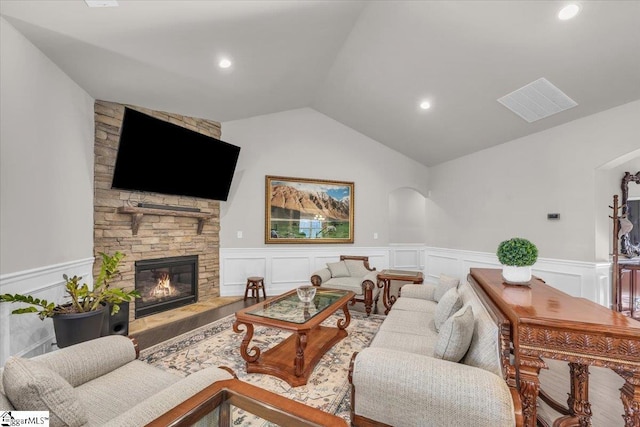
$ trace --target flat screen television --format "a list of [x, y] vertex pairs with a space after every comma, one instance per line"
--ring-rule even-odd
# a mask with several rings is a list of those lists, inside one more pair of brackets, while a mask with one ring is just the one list
[[112, 188], [134, 191], [153, 192], [171, 195], [189, 196], [223, 201], [227, 200], [240, 151], [239, 147], [131, 109], [125, 108], [112, 184]]

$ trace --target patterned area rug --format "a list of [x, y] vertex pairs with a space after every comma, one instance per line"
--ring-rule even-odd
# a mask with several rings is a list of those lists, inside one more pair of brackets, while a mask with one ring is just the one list
[[[236, 315], [231, 315], [142, 351], [140, 359], [155, 366], [184, 376], [210, 366], [227, 366], [234, 370], [239, 379], [305, 404], [339, 416], [349, 422], [350, 404], [350, 387], [348, 381], [348, 370], [351, 357], [353, 353], [367, 347], [375, 335], [384, 318], [380, 315], [371, 315], [368, 319], [364, 313], [353, 311], [351, 315], [351, 322], [347, 328], [348, 336], [339, 342], [325, 354], [316, 366], [306, 386], [292, 387], [281, 379], [265, 374], [247, 374], [245, 363], [240, 354], [240, 345], [245, 332], [236, 333], [231, 329]], [[256, 326], [250, 347], [257, 345], [263, 351], [276, 345], [291, 334], [278, 329]], [[247, 414], [241, 425], [248, 426], [269, 426]], [[344, 317], [342, 312], [333, 314], [322, 325], [335, 326], [339, 318]]]

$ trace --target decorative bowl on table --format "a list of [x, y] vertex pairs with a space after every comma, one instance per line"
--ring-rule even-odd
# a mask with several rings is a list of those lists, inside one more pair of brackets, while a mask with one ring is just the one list
[[306, 286], [301, 286], [297, 288], [297, 294], [299, 299], [306, 304], [310, 303], [314, 299], [316, 292], [316, 287], [311, 285], [304, 285]]

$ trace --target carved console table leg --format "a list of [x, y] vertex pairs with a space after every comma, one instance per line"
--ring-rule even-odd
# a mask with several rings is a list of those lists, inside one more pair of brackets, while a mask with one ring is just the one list
[[626, 381], [622, 388], [620, 389], [621, 393], [621, 398], [625, 411], [623, 418], [625, 422], [625, 427], [640, 427], [640, 373], [618, 372]]
[[519, 383], [524, 422], [524, 427], [536, 427], [537, 423], [537, 400], [540, 387], [539, 375], [540, 369], [547, 367], [543, 360], [537, 356], [527, 356], [521, 355], [519, 365]]
[[304, 351], [306, 347], [307, 343], [307, 333], [301, 332], [297, 334], [296, 343], [296, 348], [295, 369], [294, 374], [298, 377], [302, 375], [304, 370]]
[[588, 400], [589, 376], [589, 370], [588, 365], [584, 365], [576, 363], [569, 363], [571, 382], [571, 388], [567, 402], [568, 404], [570, 415], [562, 417], [555, 421], [553, 427], [572, 427], [574, 426], [587, 427], [591, 426], [591, 417], [592, 415], [591, 406]]

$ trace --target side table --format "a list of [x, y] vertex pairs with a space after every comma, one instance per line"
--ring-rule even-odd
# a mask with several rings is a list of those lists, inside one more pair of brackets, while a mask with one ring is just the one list
[[385, 315], [389, 312], [391, 307], [395, 302], [397, 298], [395, 295], [390, 295], [391, 281], [401, 281], [416, 284], [423, 284], [423, 273], [419, 271], [393, 270], [388, 269], [390, 270], [382, 270], [377, 276], [377, 286], [380, 288], [384, 287], [383, 294], [383, 303], [385, 307]]

